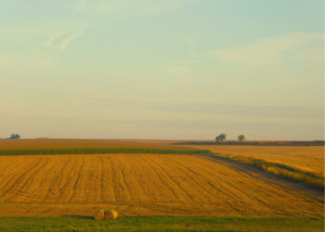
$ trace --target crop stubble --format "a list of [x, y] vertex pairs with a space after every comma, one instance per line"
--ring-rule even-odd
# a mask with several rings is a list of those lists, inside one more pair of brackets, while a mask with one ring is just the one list
[[271, 215], [286, 216], [322, 216], [324, 208], [322, 195], [315, 192], [297, 190], [289, 183], [232, 162], [227, 162], [205, 156], [193, 155], [128, 154], [108, 154], [104, 155], [56, 155], [6, 156], [0, 157], [0, 216], [52, 216], [75, 215], [91, 215], [99, 208], [115, 208], [121, 216], [132, 215], [198, 215], [221, 216], [267, 216]]
[[168, 149], [187, 149], [182, 146], [168, 145], [169, 143], [176, 142], [182, 142], [178, 140], [134, 140], [102, 139], [104, 140], [96, 139], [22, 139], [16, 140], [6, 139], [2, 139], [0, 142], [0, 150], [8, 150], [31, 149], [62, 149], [85, 148], [145, 148]]
[[186, 145], [185, 148], [200, 149], [207, 149], [214, 153], [235, 156], [241, 156], [267, 160], [267, 161], [280, 163], [314, 172], [324, 173], [324, 146], [308, 146], [304, 147], [292, 146], [230, 146], [226, 145], [222, 146], [192, 145]]

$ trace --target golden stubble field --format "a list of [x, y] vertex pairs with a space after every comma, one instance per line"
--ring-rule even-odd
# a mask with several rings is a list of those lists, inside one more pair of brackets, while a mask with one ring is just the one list
[[213, 145], [208, 146], [202, 145], [185, 145], [189, 148], [202, 149], [207, 149], [214, 153], [235, 156], [253, 157], [259, 159], [264, 159], [271, 162], [276, 162], [285, 164], [291, 166], [297, 167], [311, 171], [319, 172], [324, 173], [324, 146], [233, 146], [221, 145], [217, 146]]
[[0, 150], [8, 150], [31, 149], [58, 149], [81, 148], [141, 148], [174, 149], [185, 149], [185, 147], [183, 146], [167, 145], [171, 143], [182, 142], [184, 140], [134, 140], [130, 139], [126, 140], [120, 139], [73, 139], [23, 139], [15, 140], [7, 139], [5, 140], [0, 140]]
[[222, 161], [208, 156], [186, 155], [128, 154], [107, 154], [103, 155], [68, 155], [0, 156], [0, 216], [53, 216], [76, 215], [92, 216], [95, 211], [100, 208], [115, 208], [121, 216], [136, 215], [196, 215], [219, 216], [283, 216], [322, 217], [324, 212], [323, 193], [307, 189], [233, 162]]

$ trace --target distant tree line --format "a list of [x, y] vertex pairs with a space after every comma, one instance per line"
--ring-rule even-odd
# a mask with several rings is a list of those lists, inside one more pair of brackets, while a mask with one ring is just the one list
[[240, 135], [237, 137], [240, 142], [244, 140], [245, 140], [245, 136], [244, 135]]
[[[10, 137], [6, 139], [18, 139], [21, 137], [19, 136], [21, 135], [17, 134], [12, 133]], [[1, 139], [1, 138], [0, 137], [0, 139]]]
[[8, 139], [18, 139], [21, 137], [19, 136], [21, 135], [12, 133], [11, 137]]
[[225, 140], [227, 135], [224, 133], [221, 134], [215, 138], [216, 142], [221, 142]]
[[[226, 136], [228, 136], [224, 133], [221, 134], [215, 138], [216, 142], [221, 142], [225, 140], [226, 140]], [[237, 138], [240, 142], [245, 140], [246, 139], [244, 135], [239, 135]]]

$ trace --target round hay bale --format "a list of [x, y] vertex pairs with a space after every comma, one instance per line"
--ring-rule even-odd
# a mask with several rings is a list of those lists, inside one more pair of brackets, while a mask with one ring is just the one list
[[105, 211], [104, 217], [105, 219], [106, 221], [106, 219], [111, 220], [116, 219], [118, 215], [117, 211], [114, 210], [114, 209], [110, 209], [112, 210]]
[[96, 211], [94, 217], [95, 220], [103, 220], [105, 218], [104, 214], [105, 216], [105, 212], [102, 208], [101, 210]]

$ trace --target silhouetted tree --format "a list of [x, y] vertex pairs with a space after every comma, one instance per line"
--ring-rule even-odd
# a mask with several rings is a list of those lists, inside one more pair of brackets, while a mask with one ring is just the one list
[[19, 139], [20, 137], [20, 135], [16, 134], [13, 133], [9, 139]]
[[223, 133], [218, 136], [220, 141], [226, 140], [226, 136], [228, 136], [224, 133]]
[[244, 140], [245, 140], [245, 136], [244, 135], [240, 135], [239, 134], [238, 139], [240, 142]]
[[219, 142], [220, 140], [219, 136], [218, 136], [215, 138], [216, 142]]

